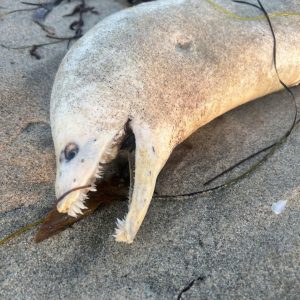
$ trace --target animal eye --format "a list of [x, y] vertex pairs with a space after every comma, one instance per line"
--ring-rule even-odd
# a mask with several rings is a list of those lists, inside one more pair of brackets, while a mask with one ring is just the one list
[[64, 150], [64, 155], [66, 160], [69, 161], [73, 159], [77, 154], [79, 150], [78, 146], [74, 143], [71, 143], [67, 145]]

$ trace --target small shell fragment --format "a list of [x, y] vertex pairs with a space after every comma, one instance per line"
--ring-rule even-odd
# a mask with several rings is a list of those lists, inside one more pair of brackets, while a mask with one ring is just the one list
[[278, 215], [278, 214], [282, 213], [285, 209], [287, 202], [287, 200], [279, 200], [279, 201], [272, 204], [271, 208], [274, 213]]

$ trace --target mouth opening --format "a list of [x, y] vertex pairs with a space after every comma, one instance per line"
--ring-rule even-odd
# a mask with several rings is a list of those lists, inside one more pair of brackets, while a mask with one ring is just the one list
[[[105, 159], [101, 158], [94, 173], [90, 178], [89, 182], [85, 185], [76, 187], [66, 192], [57, 199], [57, 210], [61, 213], [66, 213], [75, 218], [83, 214], [83, 210], [88, 209], [86, 202], [89, 198], [95, 196], [91, 194], [94, 192], [109, 194], [116, 195], [124, 193], [124, 187], [130, 185], [130, 179], [128, 159], [128, 152], [134, 151], [135, 147], [135, 137], [127, 122], [122, 135], [117, 134], [109, 148], [104, 155]], [[111, 154], [116, 147], [115, 157], [112, 157]], [[103, 191], [103, 187], [105, 187], [105, 191]], [[109, 183], [106, 185], [102, 183]], [[118, 192], [118, 186], [120, 187]]]

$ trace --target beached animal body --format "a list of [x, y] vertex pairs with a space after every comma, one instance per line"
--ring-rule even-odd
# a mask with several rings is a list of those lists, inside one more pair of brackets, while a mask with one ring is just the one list
[[[272, 53], [273, 44], [269, 26], [264, 19], [253, 21], [236, 20], [216, 10], [205, 0], [168, 0], [152, 2], [128, 9], [111, 16], [98, 24], [74, 45], [64, 58], [56, 76], [51, 99], [51, 123], [57, 161], [56, 197], [78, 186], [92, 185], [92, 187], [74, 191], [68, 195], [56, 205], [59, 211], [75, 216], [83, 209], [87, 192], [94, 189], [96, 179], [101, 176], [103, 165], [115, 158], [125, 136], [126, 126], [132, 130], [136, 141], [134, 182], [130, 200], [129, 211], [124, 221], [118, 221], [116, 241], [132, 242], [145, 216], [153, 194], [157, 177], [174, 148], [197, 129], [222, 114], [249, 101], [282, 88], [274, 69]], [[300, 83], [300, 18], [296, 16], [272, 18], [277, 40], [277, 64], [280, 76], [287, 85], [292, 86]], [[235, 9], [245, 16], [261, 14], [257, 9], [236, 4]], [[300, 10], [300, 4], [295, 2], [284, 3], [284, 10]], [[274, 9], [280, 1], [276, 0], [266, 4], [268, 10]]]

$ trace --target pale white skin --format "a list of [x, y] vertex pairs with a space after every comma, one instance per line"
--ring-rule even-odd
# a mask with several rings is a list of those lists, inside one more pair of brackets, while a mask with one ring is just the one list
[[[124, 134], [124, 127], [127, 121], [133, 132], [136, 140], [134, 185], [129, 201], [129, 212], [123, 221], [118, 220], [115, 236], [116, 240], [128, 243], [133, 241], [143, 221], [151, 201], [157, 177], [174, 148], [196, 130], [220, 115], [244, 103], [282, 88], [276, 75], [272, 60], [272, 40], [268, 26], [264, 20], [260, 21], [245, 22], [234, 20], [216, 11], [206, 1], [192, 0], [168, 0], [149, 3], [123, 11], [108, 18], [98, 24], [74, 45], [64, 59], [57, 73], [51, 97], [51, 125], [57, 160], [56, 197], [59, 197], [66, 192], [79, 186], [91, 185], [91, 188], [74, 191], [58, 203], [57, 209], [74, 217], [83, 212], [87, 191], [95, 190], [94, 181], [103, 175], [98, 163], [108, 163], [115, 157]], [[299, 17], [273, 20], [278, 42], [278, 67], [281, 78], [287, 85], [297, 85], [300, 81], [300, 46]], [[78, 151], [70, 161], [66, 159], [64, 150], [69, 144], [76, 145]], [[295, 9], [297, 2], [292, 0], [285, 10]], [[242, 10], [253, 14], [254, 9], [250, 7]]]

